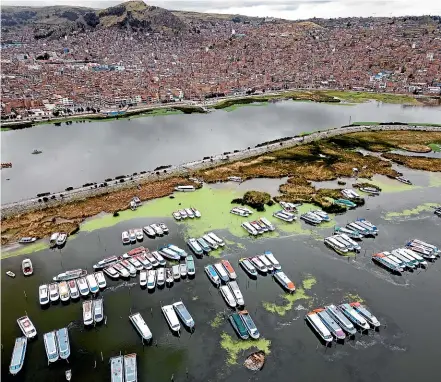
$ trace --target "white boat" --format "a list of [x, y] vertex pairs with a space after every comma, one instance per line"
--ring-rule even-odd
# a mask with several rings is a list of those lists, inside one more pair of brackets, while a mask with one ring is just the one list
[[207, 235], [213, 240], [221, 247], [225, 246], [225, 242], [214, 233], [213, 232], [209, 232]]
[[59, 358], [58, 348], [56, 342], [56, 332], [54, 331], [50, 331], [52, 332], [45, 333], [43, 337], [46, 352], [48, 361], [50, 363], [56, 362]]
[[127, 354], [129, 355], [124, 355], [124, 370], [125, 382], [137, 382], [138, 380], [137, 373], [136, 354]]
[[237, 176], [230, 176], [227, 178], [229, 181], [238, 182], [240, 182], [238, 183], [242, 182], [242, 178]]
[[174, 188], [176, 190], [174, 191], [185, 192], [190, 192], [195, 191], [195, 187], [191, 185], [186, 185], [182, 186], [178, 186]]
[[333, 239], [339, 242], [345, 246], [348, 250], [349, 251], [357, 251], [357, 253], [360, 249], [360, 246], [346, 235], [346, 239], [343, 235], [345, 235], [346, 234], [335, 234], [334, 236], [333, 234]]
[[93, 302], [90, 300], [86, 301], [84, 301], [82, 305], [83, 311], [83, 321], [84, 325], [91, 325], [93, 322], [93, 311], [92, 313]]
[[173, 276], [172, 269], [168, 268], [165, 268], [165, 275], [166, 283], [169, 285], [173, 284], [174, 280]]
[[376, 328], [380, 327], [380, 323], [376, 317], [361, 304], [358, 302], [352, 302], [354, 303], [350, 303], [350, 306], [354, 308], [368, 323], [371, 327]]
[[191, 249], [196, 255], [203, 255], [203, 253], [204, 253], [202, 248], [195, 238], [190, 238], [187, 243], [188, 245]]
[[129, 205], [130, 205], [131, 210], [133, 210], [133, 211], [137, 209], [137, 205], [135, 201], [131, 200], [133, 201], [130, 201]]
[[165, 233], [164, 232], [160, 226], [158, 224], [154, 223], [155, 224], [151, 224], [150, 227], [154, 230], [156, 235], [161, 236]]
[[177, 211], [173, 212], [172, 214], [176, 221], [177, 219], [178, 221], [181, 220], [182, 217], [181, 216], [179, 212]]
[[17, 319], [17, 323], [23, 334], [27, 339], [31, 339], [35, 337], [37, 333], [36, 329], [31, 321], [28, 316], [24, 316]]
[[77, 284], [75, 280], [70, 280], [67, 282], [70, 292], [71, 299], [74, 299], [79, 298], [80, 294], [78, 289]]
[[66, 243], [67, 238], [67, 234], [63, 232], [61, 232], [58, 237], [56, 241], [56, 245], [61, 247], [62, 246]]
[[127, 269], [130, 275], [130, 276], [135, 277], [137, 273], [137, 271], [135, 267], [126, 259], [124, 259], [118, 264], [120, 264]]
[[50, 238], [50, 247], [53, 247], [57, 245], [56, 243], [59, 235], [61, 234], [58, 232], [56, 232], [52, 234]]
[[197, 238], [199, 239], [196, 239], [199, 245], [200, 245], [204, 252], [208, 253], [212, 250], [211, 249], [207, 242], [202, 238]]
[[49, 292], [48, 285], [44, 284], [39, 286], [39, 299], [40, 305], [45, 305], [49, 303]]
[[242, 227], [250, 233], [250, 234], [255, 236], [258, 235], [258, 231], [248, 222], [245, 222], [241, 224]]
[[94, 275], [98, 284], [99, 288], [102, 289], [106, 288], [106, 281], [104, 275], [102, 271], [98, 271], [100, 272], [96, 272]]
[[157, 282], [158, 286], [160, 286], [164, 285], [165, 281], [165, 269], [163, 268], [158, 268], [157, 273]]
[[227, 260], [221, 260], [221, 262], [227, 273], [229, 278], [232, 280], [235, 280], [237, 277], [237, 275], [234, 269], [231, 265], [229, 261]]
[[264, 233], [264, 229], [262, 229], [260, 225], [255, 221], [253, 221], [249, 223], [258, 233], [258, 234], [262, 234]]
[[21, 244], [25, 244], [34, 243], [37, 239], [34, 237], [23, 237], [19, 239], [18, 243]]
[[77, 285], [81, 295], [83, 296], [87, 296], [89, 293], [89, 288], [86, 280], [83, 276], [83, 278], [79, 278], [77, 281]]
[[363, 317], [349, 304], [342, 304], [338, 307], [346, 317], [351, 321], [362, 329], [366, 330], [370, 329], [370, 326], [364, 317]]
[[269, 231], [274, 231], [275, 229], [274, 225], [267, 219], [265, 217], [261, 217], [259, 220], [267, 227]]
[[237, 306], [243, 306], [245, 305], [243, 296], [238, 285], [236, 281], [231, 281], [227, 283], [227, 286], [230, 288], [231, 292], [235, 299]]
[[173, 279], [177, 281], [180, 280], [180, 269], [179, 265], [173, 265], [172, 268]]
[[49, 294], [50, 300], [51, 302], [55, 302], [55, 301], [59, 300], [59, 295], [58, 284], [56, 283], [52, 283], [50, 284], [49, 285]]
[[73, 269], [75, 270], [71, 270], [61, 273], [53, 278], [54, 281], [66, 281], [77, 278], [86, 276], [87, 274], [87, 270], [79, 269]]
[[156, 280], [156, 271], [154, 270], [149, 270], [148, 272], [147, 279], [146, 284], [147, 282], [147, 287], [150, 291], [151, 290], [155, 288]]
[[193, 328], [195, 324], [193, 319], [186, 307], [183, 303], [184, 302], [180, 301], [173, 304], [172, 304], [175, 311], [177, 315], [183, 323], [184, 325], [190, 329], [194, 329]]
[[338, 253], [340, 254], [344, 254], [348, 252], [348, 248], [343, 244], [331, 236], [324, 239], [324, 243], [328, 246], [333, 249]]
[[258, 257], [265, 266], [267, 267], [268, 271], [272, 271], [274, 269], [273, 265], [270, 261], [266, 256], [267, 255], [261, 254], [263, 255], [258, 255]]
[[180, 275], [183, 279], [184, 278], [187, 276], [187, 267], [186, 263], [180, 263], [179, 265], [180, 271]]
[[147, 258], [145, 254], [141, 254], [136, 256], [137, 260], [141, 263], [144, 269], [149, 270], [153, 268], [152, 264], [150, 262]]
[[123, 360], [123, 356], [115, 356], [117, 357], [112, 357], [110, 358], [111, 370], [111, 382], [124, 382], [124, 372], [123, 374], [124, 369]]
[[167, 234], [169, 232], [169, 228], [167, 227], [165, 223], [159, 223], [158, 225], [160, 229], [161, 229], [164, 234]]
[[200, 218], [201, 216], [201, 215], [200, 211], [193, 207], [191, 207], [191, 211], [192, 210], [194, 215], [196, 218]]
[[187, 273], [190, 276], [194, 276], [195, 274], [195, 267], [194, 260], [193, 256], [189, 255], [186, 257]]
[[242, 209], [237, 207], [235, 207], [230, 210], [230, 213], [243, 217], [248, 217], [250, 214]]
[[144, 255], [149, 262], [151, 263], [152, 267], [157, 267], [159, 266], [159, 262], [158, 261], [152, 253], [148, 252], [147, 251]]
[[330, 305], [325, 307], [325, 309], [330, 316], [337, 322], [344, 331], [350, 335], [354, 335], [357, 331], [352, 322], [347, 319], [345, 315], [334, 305]]
[[418, 239], [413, 239], [412, 242], [413, 242], [424, 247], [426, 247], [432, 250], [436, 254], [440, 252], [440, 249], [437, 247], [433, 245], [426, 242], [422, 241]]
[[277, 270], [277, 269], [281, 269], [281, 266], [277, 259], [274, 256], [271, 251], [265, 251], [264, 254], [269, 261], [270, 261], [273, 266], [273, 268]]
[[403, 253], [407, 254], [408, 257], [414, 258], [418, 261], [420, 265], [425, 267], [427, 266], [427, 262], [425, 261], [423, 257], [418, 254], [410, 249], [406, 248], [397, 249]]
[[147, 285], [147, 272], [146, 270], [142, 270], [140, 273], [140, 286], [143, 287]]
[[135, 244], [137, 240], [136, 239], [136, 235], [134, 230], [132, 229], [130, 230], [129, 231], [129, 236], [130, 242], [134, 244], [134, 242]]
[[193, 212], [190, 208], [186, 208], [184, 209], [187, 215], [187, 217], [194, 219], [193, 218], [195, 217]]
[[251, 338], [256, 339], [260, 338], [260, 334], [257, 328], [248, 311], [247, 310], [243, 310], [238, 312], [242, 321], [246, 328]]
[[122, 265], [119, 263], [117, 263], [113, 265], [113, 267], [119, 274], [120, 275], [125, 278], [128, 278], [130, 275], [129, 271]]
[[254, 222], [255, 223], [259, 226], [262, 231], [263, 229], [263, 232], [268, 232], [269, 230], [267, 226], [259, 219]]
[[144, 267], [142, 263], [141, 263], [137, 257], [138, 256], [133, 256], [129, 258], [128, 257], [128, 261], [134, 266], [137, 271], [140, 271], [144, 269]]
[[405, 253], [403, 253], [400, 251], [396, 249], [394, 250], [392, 250], [391, 253], [394, 257], [396, 257], [405, 263], [406, 267], [412, 270], [420, 266], [419, 262], [414, 258], [409, 256]]
[[13, 350], [10, 364], [9, 369], [10, 374], [12, 375], [16, 375], [22, 368], [24, 363], [26, 353], [27, 345], [27, 341], [26, 337], [18, 337], [20, 338], [16, 338]]
[[331, 342], [333, 338], [330, 332], [315, 312], [310, 312], [306, 314], [305, 318], [311, 325], [318, 335], [327, 343]]
[[33, 268], [32, 263], [30, 259], [24, 259], [22, 262], [22, 271], [24, 275], [25, 276], [29, 276], [33, 274]]
[[15, 278], [15, 273], [14, 273], [11, 271], [7, 271], [5, 272], [6, 274], [7, 275], [12, 278]]
[[286, 275], [283, 271], [279, 270], [278, 270], [274, 272], [274, 277], [284, 289], [291, 293], [296, 291], [294, 290], [296, 289], [294, 284]]
[[229, 307], [234, 308], [236, 307], [236, 301], [230, 289], [227, 285], [221, 285], [219, 289], [221, 294]]
[[239, 260], [239, 263], [241, 266], [250, 277], [256, 277], [257, 275], [257, 271], [256, 269], [249, 259], [245, 258], [243, 258]]
[[259, 271], [263, 273], [267, 273], [268, 271], [268, 269], [260, 259], [256, 256], [250, 258], [249, 259], [257, 269]]
[[70, 355], [70, 344], [69, 339], [68, 330], [66, 327], [60, 329], [56, 331], [57, 343], [60, 358], [62, 359], [66, 359], [67, 360]]
[[123, 231], [122, 234], [122, 243], [124, 244], [128, 244], [130, 243], [130, 239], [128, 231]]
[[172, 331], [177, 332], [180, 330], [180, 324], [177, 316], [173, 307], [173, 305], [166, 305], [161, 307], [161, 309], [163, 313], [168, 324]]
[[216, 263], [215, 262], [214, 267], [220, 278], [223, 282], [225, 282], [229, 281], [229, 277], [227, 272], [222, 263]]
[[323, 221], [328, 222], [331, 220], [328, 214], [322, 210], [315, 210], [311, 212], [313, 213], [321, 218]]
[[279, 203], [281, 207], [282, 207], [284, 211], [291, 212], [296, 212], [298, 207], [302, 204], [300, 203], [296, 203], [298, 204], [288, 202], [280, 201]]
[[145, 226], [144, 228], [143, 226], [143, 230], [146, 235], [152, 237], [156, 236], [156, 234], [154, 230], [149, 226]]
[[145, 321], [139, 312], [133, 314], [129, 316], [129, 318], [135, 328], [136, 329], [143, 340], [150, 341], [152, 338], [152, 334], [150, 330]]
[[253, 213], [253, 211], [246, 207], [236, 207], [242, 210], [247, 213], [249, 214], [247, 215], [252, 215]]
[[144, 235], [142, 229], [134, 229], [135, 235], [136, 235], [136, 239], [139, 241], [143, 241], [144, 237]]
[[216, 249], [220, 246], [219, 245], [212, 237], [207, 234], [206, 234], [202, 237], [210, 247], [212, 249]]
[[99, 289], [98, 284], [93, 274], [91, 274], [86, 276], [86, 280], [89, 287], [90, 292], [94, 294], [99, 292]]
[[93, 301], [93, 318], [95, 322], [95, 323], [99, 323], [103, 320], [104, 316], [103, 309], [103, 298], [100, 298]]
[[72, 376], [72, 372], [70, 368], [69, 370], [66, 370], [65, 373], [65, 377], [67, 381], [71, 381]]
[[68, 286], [66, 281], [63, 281], [58, 284], [60, 299], [60, 300], [64, 302], [69, 301], [70, 297], [70, 294]]
[[181, 217], [181, 219], [186, 219], [188, 216], [185, 210], [183, 209], [182, 209], [178, 211]]
[[273, 216], [277, 218], [286, 222], [290, 222], [290, 223], [296, 220], [296, 216], [287, 212], [280, 210], [282, 211], [277, 211], [273, 213]]
[[360, 196], [357, 192], [352, 189], [343, 189], [341, 192], [343, 196], [348, 197], [346, 198], [353, 199], [360, 198]]
[[166, 265], [166, 261], [165, 260], [162, 256], [158, 251], [153, 251], [151, 254], [155, 257], [158, 262], [158, 263], [160, 266], [164, 266]]
[[121, 260], [121, 257], [115, 256], [111, 256], [104, 259], [93, 265], [93, 268], [96, 269], [101, 269], [112, 265]]
[[169, 244], [167, 247], [171, 250], [178, 254], [181, 258], [185, 258], [188, 255], [186, 251], [172, 244]]
[[178, 253], [174, 251], [167, 247], [161, 247], [160, 250], [161, 255], [169, 259], [170, 260], [179, 261], [181, 257]]

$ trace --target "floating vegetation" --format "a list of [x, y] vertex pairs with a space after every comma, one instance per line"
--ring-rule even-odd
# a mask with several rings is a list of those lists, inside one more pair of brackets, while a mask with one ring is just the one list
[[220, 327], [224, 321], [224, 312], [218, 312], [211, 322], [209, 323], [212, 328], [214, 329]]
[[192, 301], [196, 301], [200, 298], [197, 296], [193, 296], [192, 299]]
[[35, 243], [26, 245], [27, 246], [21, 246], [17, 249], [13, 249], [5, 251], [3, 249], [2, 252], [1, 259], [4, 259], [17, 256], [23, 255], [27, 255], [35, 253], [45, 249], [49, 248], [49, 244], [43, 241], [40, 241]]
[[308, 278], [303, 280], [302, 283], [304, 289], [309, 290], [317, 283], [316, 279], [310, 275], [308, 275]]
[[427, 145], [433, 150], [431, 151], [437, 152], [441, 152], [441, 144], [432, 143], [430, 144]]
[[363, 303], [364, 301], [358, 294], [354, 294], [348, 293], [347, 295], [346, 293], [345, 299], [350, 301], [351, 302], [356, 302]]
[[234, 340], [231, 336], [224, 332], [221, 335], [221, 340], [220, 344], [222, 348], [226, 351], [228, 355], [227, 360], [227, 364], [234, 365], [238, 363], [238, 356], [243, 352], [250, 349], [255, 348], [263, 352], [267, 355], [271, 353], [270, 349], [271, 341], [263, 338], [256, 340]]
[[422, 212], [427, 211], [433, 211], [433, 207], [435, 207], [439, 205], [439, 203], [424, 203], [412, 209], [406, 209], [402, 211], [396, 212], [390, 212], [386, 213], [384, 220], [393, 220], [394, 218], [401, 217], [408, 217], [414, 215], [418, 215]]

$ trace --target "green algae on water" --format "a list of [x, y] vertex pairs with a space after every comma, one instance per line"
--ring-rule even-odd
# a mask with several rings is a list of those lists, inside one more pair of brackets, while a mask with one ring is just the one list
[[308, 278], [304, 279], [302, 282], [303, 288], [307, 290], [310, 290], [315, 284], [316, 286], [317, 281], [316, 280], [313, 276], [309, 275], [308, 274]]
[[363, 303], [364, 301], [358, 294], [354, 294], [348, 293], [345, 297], [345, 299], [349, 300], [351, 302], [356, 302]]
[[43, 241], [38, 241], [38, 242], [21, 247], [17, 249], [8, 251], [4, 251], [1, 256], [1, 259], [4, 259], [17, 256], [24, 255], [28, 255], [33, 254], [42, 250], [49, 248], [49, 244]]
[[238, 362], [238, 356], [243, 352], [250, 349], [256, 348], [261, 351], [262, 351], [267, 355], [271, 353], [270, 349], [271, 341], [263, 338], [256, 340], [249, 339], [247, 340], [234, 340], [231, 336], [224, 332], [221, 335], [221, 340], [220, 344], [222, 348], [226, 351], [228, 355], [227, 360], [227, 365], [236, 365]]
[[224, 313], [222, 312], [218, 312], [211, 322], [210, 321], [210, 326], [214, 329], [220, 327], [224, 321]]
[[417, 215], [425, 211], [432, 211], [434, 206], [435, 207], [439, 205], [439, 203], [424, 203], [412, 209], [406, 209], [402, 211], [396, 212], [390, 212], [386, 213], [385, 218], [385, 220], [393, 220], [394, 218], [401, 217], [408, 217], [413, 215]]

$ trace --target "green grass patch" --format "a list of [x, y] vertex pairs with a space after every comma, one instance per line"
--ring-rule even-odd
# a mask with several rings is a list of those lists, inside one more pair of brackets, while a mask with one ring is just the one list
[[1, 131], [9, 131], [14, 129], [1, 127]]
[[382, 102], [386, 103], [401, 104], [409, 104], [418, 105], [419, 103], [415, 98], [409, 95], [405, 95], [384, 93], [359, 92], [351, 91], [345, 91], [327, 90], [322, 92], [328, 96], [332, 96], [353, 103], [358, 103], [367, 102], [373, 100]]
[[38, 241], [34, 243], [26, 245], [19, 245], [21, 246], [19, 248], [5, 251], [2, 251], [1, 259], [4, 259], [17, 256], [24, 255], [29, 255], [40, 251], [49, 248], [49, 244], [43, 241]]
[[441, 152], [441, 144], [431, 143], [432, 144], [428, 144], [428, 145], [432, 150], [434, 152]]
[[221, 338], [220, 345], [228, 354], [227, 359], [227, 365], [236, 365], [238, 362], [238, 358], [240, 354], [247, 350], [253, 349], [257, 349], [264, 352], [266, 355], [270, 354], [271, 341], [263, 338], [259, 338], [258, 340], [248, 339], [250, 340], [240, 340], [234, 339], [225, 332], [221, 334]]

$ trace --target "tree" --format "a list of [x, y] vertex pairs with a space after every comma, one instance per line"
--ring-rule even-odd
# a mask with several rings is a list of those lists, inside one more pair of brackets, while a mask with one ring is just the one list
[[52, 113], [54, 117], [58, 117], [60, 113], [59, 110], [53, 110]]

